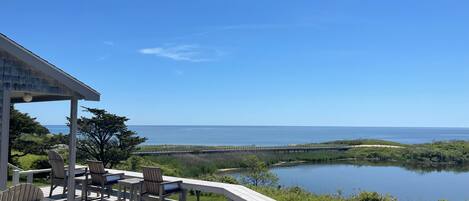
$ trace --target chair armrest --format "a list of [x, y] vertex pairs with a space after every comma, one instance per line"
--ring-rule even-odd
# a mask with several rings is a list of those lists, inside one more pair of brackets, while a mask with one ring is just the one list
[[174, 184], [176, 184], [179, 189], [181, 188], [181, 184], [184, 182], [181, 181], [162, 181], [164, 182], [160, 183], [160, 187], [162, 187], [163, 192], [164, 190], [164, 186]]
[[167, 193], [165, 186], [170, 185], [176, 185], [177, 187], [177, 189], [181, 189], [181, 187], [182, 181], [164, 181], [159, 184], [159, 188], [160, 196], [162, 196], [162, 195]]
[[184, 183], [181, 181], [165, 181], [161, 182], [151, 181], [147, 181], [143, 180], [139, 182], [143, 184], [145, 182], [153, 183], [157, 185], [162, 185], [175, 184], [179, 184], [177, 185]]
[[[89, 169], [86, 167], [82, 167], [80, 168], [75, 168], [75, 170], [83, 170], [87, 171]], [[64, 170], [67, 171], [69, 170], [68, 167], [65, 167]]]
[[181, 181], [164, 181], [159, 184], [161, 185], [165, 185], [174, 184], [178, 184], [180, 187], [180, 184], [184, 183]]
[[117, 173], [113, 174], [107, 173], [102, 175], [104, 179], [105, 183], [112, 181], [120, 180], [124, 178], [124, 173]]
[[102, 175], [107, 177], [108, 176], [118, 176], [122, 178], [123, 178], [125, 174], [123, 173], [106, 173]]

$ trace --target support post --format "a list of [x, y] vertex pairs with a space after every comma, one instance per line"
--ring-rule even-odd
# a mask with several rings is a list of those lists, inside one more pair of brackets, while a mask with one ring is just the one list
[[18, 184], [19, 184], [20, 176], [20, 170], [16, 169], [13, 170], [12, 181], [12, 185], [14, 186]]
[[0, 190], [5, 190], [7, 186], [7, 182], [8, 166], [9, 135], [10, 112], [10, 106], [11, 102], [10, 97], [10, 90], [6, 89], [3, 89], [3, 95], [2, 93], [3, 99], [2, 103], [1, 130], [1, 135], [0, 158]]
[[32, 185], [33, 181], [33, 173], [31, 172], [27, 174], [27, 183], [31, 183]]
[[72, 97], [71, 101], [70, 120], [70, 124], [69, 145], [69, 161], [68, 172], [69, 174], [67, 188], [68, 186], [68, 196], [66, 200], [71, 201], [75, 200], [75, 175], [76, 153], [76, 144], [77, 122], [77, 118], [78, 100], [76, 97]]

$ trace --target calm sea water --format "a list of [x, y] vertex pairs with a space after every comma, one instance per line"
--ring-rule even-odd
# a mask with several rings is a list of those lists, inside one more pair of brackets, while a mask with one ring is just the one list
[[401, 201], [436, 201], [440, 199], [445, 199], [451, 201], [462, 201], [469, 200], [469, 172], [459, 173], [448, 171], [444, 171], [422, 172], [412, 171], [399, 167], [387, 166], [383, 167], [371, 166], [341, 165], [332, 165], [312, 164], [287, 167], [283, 167], [273, 168], [272, 171], [277, 174], [281, 185], [286, 186], [300, 186], [312, 192], [320, 194], [332, 194], [337, 193], [339, 189], [345, 195], [350, 195], [364, 190], [369, 191], [374, 191], [395, 196]]
[[[147, 137], [147, 144], [176, 144], [209, 145], [280, 145], [310, 143], [346, 139], [378, 139], [387, 140], [410, 144], [411, 143], [424, 143], [439, 140], [469, 140], [469, 128], [423, 128], [369, 127], [299, 127], [277, 126], [129, 126], [129, 129], [136, 131], [140, 136]], [[54, 133], [68, 133], [68, 128], [65, 126], [46, 126]]]

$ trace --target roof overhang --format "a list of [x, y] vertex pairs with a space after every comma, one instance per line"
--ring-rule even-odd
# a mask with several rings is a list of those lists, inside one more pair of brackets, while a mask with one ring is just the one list
[[[35, 54], [17, 43], [6, 36], [0, 33], [0, 49], [3, 49], [7, 52], [16, 57], [27, 64], [62, 84], [75, 93], [79, 99], [94, 101], [100, 101], [100, 93], [85, 84], [64, 71]], [[69, 97], [52, 95], [38, 95], [37, 101], [41, 100], [45, 101], [50, 100], [64, 100], [69, 99]]]

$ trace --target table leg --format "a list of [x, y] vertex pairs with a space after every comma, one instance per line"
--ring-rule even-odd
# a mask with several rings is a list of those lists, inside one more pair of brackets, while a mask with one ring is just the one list
[[138, 194], [136, 196], [137, 201], [141, 201], [142, 199], [141, 195], [142, 197], [142, 192], [143, 190], [142, 189], [143, 187], [141, 183], [137, 185], [138, 190]]
[[138, 201], [138, 195], [137, 190], [137, 186], [135, 186], [134, 189], [134, 200], [137, 201]]
[[118, 201], [121, 201], [122, 199], [122, 185], [120, 184], [118, 184]]
[[200, 201], [200, 191], [196, 190], [195, 192], [196, 196], [196, 200], [199, 201]]
[[123, 200], [125, 201], [126, 199], [126, 195], [127, 187], [125, 186], [122, 188], [124, 189], [123, 192]]
[[129, 201], [134, 201], [134, 185], [131, 185], [130, 188], [130, 197]]
[[82, 192], [82, 196], [81, 200], [85, 199], [84, 200], [86, 201], [87, 199], [87, 188], [86, 190], [87, 186], [87, 182], [88, 181], [84, 180], [82, 182], [82, 190], [81, 188]]
[[187, 199], [187, 190], [186, 189], [182, 189], [179, 200], [182, 201], [186, 201]]

